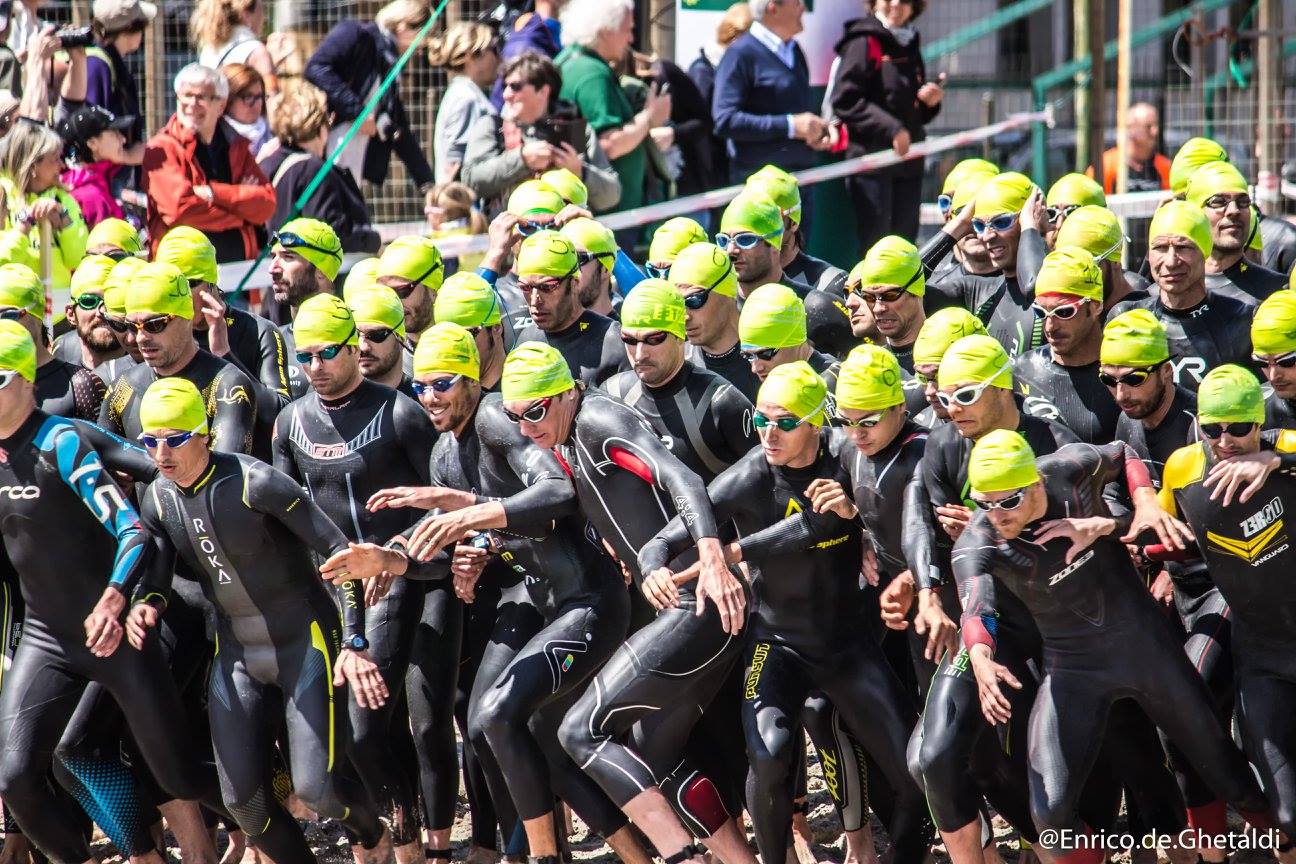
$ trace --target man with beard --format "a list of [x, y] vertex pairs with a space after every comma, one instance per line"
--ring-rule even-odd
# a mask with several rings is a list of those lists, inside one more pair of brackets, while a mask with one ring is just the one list
[[392, 241], [380, 257], [377, 272], [377, 282], [393, 289], [401, 301], [404, 311], [407, 338], [416, 344], [420, 333], [432, 324], [435, 296], [445, 277], [445, 270], [439, 250], [430, 238], [415, 236], [402, 236]]
[[516, 257], [515, 269], [519, 280], [518, 286], [527, 302], [533, 324], [517, 336], [517, 342], [533, 341], [547, 343], [556, 348], [568, 362], [573, 376], [590, 385], [597, 385], [626, 367], [625, 352], [620, 340], [620, 328], [617, 322], [582, 307], [578, 299], [577, 272], [581, 263], [572, 242], [556, 231], [538, 230], [523, 240]]
[[506, 353], [501, 303], [499, 297], [487, 282], [478, 274], [461, 272], [453, 275], [446, 280], [438, 294], [434, 309], [435, 321], [453, 323], [463, 327], [473, 335], [479, 358], [479, 383], [485, 392], [497, 391]]
[[112, 332], [125, 353], [122, 357], [109, 360], [95, 368], [95, 372], [110, 389], [118, 378], [132, 367], [143, 362], [136, 340], [136, 331], [126, 323], [126, 291], [135, 276], [147, 263], [143, 259], [132, 256], [117, 262], [104, 283], [104, 301], [102, 315], [104, 322]]
[[1205, 266], [1212, 249], [1211, 227], [1201, 209], [1185, 201], [1172, 200], [1161, 206], [1153, 216], [1149, 231], [1149, 264], [1156, 289], [1153, 296], [1145, 300], [1124, 302], [1112, 308], [1112, 314], [1119, 314], [1133, 308], [1147, 308], [1166, 328], [1175, 383], [1195, 392], [1208, 370], [1227, 363], [1249, 363], [1251, 352], [1249, 326], [1254, 306], [1226, 294], [1218, 294], [1207, 287]]
[[[274, 235], [269, 272], [274, 296], [280, 307], [287, 306], [293, 316], [304, 301], [316, 295], [332, 293], [334, 284], [341, 267], [343, 253], [341, 243], [331, 226], [318, 220], [302, 217], [288, 222]], [[308, 383], [298, 363], [290, 363], [288, 368], [291, 399], [300, 398], [308, 390]], [[280, 327], [288, 357], [296, 351], [292, 321]]]
[[1222, 160], [1201, 166], [1190, 176], [1186, 192], [1187, 201], [1203, 210], [1211, 224], [1212, 250], [1206, 261], [1206, 286], [1211, 292], [1227, 295], [1252, 304], [1256, 304], [1287, 285], [1283, 275], [1246, 260], [1247, 247], [1259, 228], [1246, 180], [1234, 166]]
[[57, 338], [54, 343], [53, 354], [57, 359], [93, 370], [102, 364], [123, 356], [125, 352], [103, 317], [105, 283], [117, 262], [106, 255], [87, 255], [76, 268], [71, 279], [69, 301], [65, 308], [65, 317], [73, 326], [73, 330]]
[[352, 293], [346, 302], [354, 318], [358, 334], [359, 369], [365, 378], [400, 391], [412, 399], [416, 399], [412, 386], [412, 378], [404, 371], [402, 362], [407, 344], [404, 308], [399, 298], [393, 290], [383, 285], [373, 285]]
[[37, 367], [35, 377], [35, 397], [39, 408], [47, 413], [74, 419], [92, 420], [96, 419], [107, 388], [98, 377], [80, 365], [59, 360], [50, 353], [46, 339], [44, 285], [36, 274], [24, 264], [0, 264], [0, 317], [16, 321], [31, 335], [36, 347]]
[[[922, 248], [921, 252], [927, 271], [927, 284], [932, 290], [925, 299], [929, 311], [934, 311], [940, 303], [970, 306], [960, 299], [989, 285], [996, 269], [989, 259], [983, 242], [970, 228], [971, 212], [965, 212], [982, 186], [999, 173], [998, 167], [984, 159], [972, 158], [957, 163], [946, 176], [937, 204], [945, 224]], [[963, 218], [957, 228], [954, 224], [961, 214]]]
[[614, 233], [596, 220], [586, 217], [578, 217], [564, 224], [558, 233], [571, 241], [576, 250], [580, 265], [577, 276], [577, 299], [582, 308], [606, 317], [614, 317], [614, 303], [612, 284], [613, 269], [617, 259], [618, 248]]
[[1265, 428], [1296, 428], [1296, 291], [1281, 291], [1270, 296], [1257, 309], [1251, 325], [1253, 360], [1260, 366], [1269, 385], [1265, 397]]
[[879, 240], [867, 253], [864, 259], [852, 272], [852, 277], [859, 280], [852, 285], [846, 304], [852, 315], [852, 324], [865, 309], [901, 367], [906, 406], [911, 416], [916, 416], [926, 404], [922, 386], [914, 378], [913, 346], [926, 318], [922, 299], [926, 291], [925, 271], [917, 248], [907, 240], [892, 235]]
[[738, 328], [739, 312], [736, 300], [738, 280], [732, 259], [715, 245], [704, 242], [694, 244], [681, 251], [670, 268], [669, 280], [684, 296], [686, 333], [691, 361], [721, 376], [750, 400], [754, 398], [760, 383], [741, 351]]

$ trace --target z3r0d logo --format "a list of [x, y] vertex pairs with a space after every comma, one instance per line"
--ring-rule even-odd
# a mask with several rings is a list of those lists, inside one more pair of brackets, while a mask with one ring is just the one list
[[1224, 536], [1214, 532], [1207, 532], [1207, 539], [1217, 550], [1247, 562], [1251, 567], [1257, 567], [1289, 548], [1288, 538], [1285, 532], [1284, 508], [1281, 500], [1276, 497], [1238, 524], [1243, 536], [1239, 539]]

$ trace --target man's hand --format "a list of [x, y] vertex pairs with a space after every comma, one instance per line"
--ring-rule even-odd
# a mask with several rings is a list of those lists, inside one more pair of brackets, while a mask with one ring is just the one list
[[1034, 186], [1021, 211], [1020, 218], [1021, 229], [1034, 229], [1042, 233], [1046, 222], [1046, 218], [1044, 193], [1039, 187]]
[[231, 349], [228, 333], [228, 327], [225, 315], [226, 307], [223, 301], [208, 290], [204, 289], [199, 292], [202, 316], [207, 323], [209, 353], [219, 357], [224, 357], [228, 355]]
[[1279, 467], [1280, 457], [1270, 450], [1231, 457], [1218, 462], [1212, 467], [1203, 483], [1205, 487], [1214, 487], [1210, 497], [1213, 502], [1222, 496], [1222, 506], [1227, 507], [1233, 502], [1235, 494], [1239, 503], [1246, 503], [1261, 489], [1270, 474]]
[[1022, 684], [1007, 668], [994, 660], [990, 648], [982, 643], [970, 648], [969, 655], [977, 684], [979, 697], [984, 717], [993, 725], [1008, 722], [1012, 717], [1011, 704], [1000, 686], [1001, 682], [1015, 689], [1021, 689]]
[[814, 144], [827, 137], [828, 133], [827, 123], [819, 115], [807, 112], [792, 115], [794, 137], [809, 144]]
[[957, 242], [973, 232], [972, 224], [974, 209], [971, 204], [967, 204], [956, 213], [952, 215], [950, 219], [940, 230], [949, 235]]
[[917, 99], [929, 108], [933, 108], [940, 104], [943, 99], [944, 92], [943, 87], [945, 74], [941, 72], [936, 82], [928, 82], [922, 85], [915, 95]]
[[87, 638], [85, 645], [95, 657], [105, 658], [111, 656], [119, 645], [123, 635], [123, 629], [119, 621], [127, 600], [120, 590], [109, 586], [103, 593], [84, 623]]
[[542, 141], [534, 140], [525, 142], [522, 147], [521, 157], [526, 167], [535, 173], [544, 172], [555, 165], [556, 150], [552, 144]]
[[920, 635], [927, 635], [928, 639], [924, 651], [925, 658], [934, 663], [939, 664], [946, 654], [955, 655], [959, 649], [959, 628], [946, 614], [937, 592], [932, 589], [923, 589], [918, 594], [918, 606], [914, 622], [915, 632]]
[[364, 582], [364, 602], [366, 609], [377, 605], [380, 601], [386, 597], [397, 575], [389, 571], [383, 571], [376, 576]]
[[371, 542], [349, 543], [347, 549], [341, 550], [330, 556], [320, 568], [321, 576], [336, 585], [352, 580], [364, 580], [376, 578], [385, 571], [395, 575], [403, 575], [408, 567], [408, 558], [402, 552], [384, 547]]
[[554, 149], [552, 161], [555, 168], [564, 168], [579, 178], [583, 176], [583, 165], [581, 155], [570, 143], [564, 141]]
[[735, 636], [742, 630], [745, 623], [744, 613], [746, 600], [742, 584], [728, 569], [720, 542], [714, 538], [704, 538], [696, 543], [700, 558], [701, 570], [695, 591], [697, 600], [697, 616], [704, 613], [705, 602], [709, 599], [714, 603], [720, 615], [723, 631]]
[[907, 129], [902, 129], [892, 138], [892, 148], [897, 155], [904, 157], [909, 151], [912, 144], [911, 135]]
[[428, 510], [439, 508], [439, 487], [424, 487], [400, 486], [382, 489], [372, 494], [366, 503], [366, 509], [372, 513], [385, 509], [402, 508], [412, 508]]
[[519, 220], [517, 216], [505, 210], [496, 216], [491, 222], [488, 228], [489, 248], [480, 265], [501, 274], [514, 247], [522, 239], [516, 230]]
[[663, 567], [653, 571], [645, 576], [641, 589], [645, 597], [655, 609], [660, 610], [679, 606], [679, 598], [678, 589], [672, 571], [668, 568]]
[[850, 500], [842, 486], [838, 481], [826, 478], [817, 478], [807, 487], [805, 494], [810, 499], [814, 512], [819, 513], [833, 512], [841, 518], [847, 520], [852, 520], [859, 514], [856, 505]]
[[1143, 532], [1149, 530], [1155, 532], [1160, 543], [1170, 549], [1181, 550], [1187, 548], [1193, 539], [1191, 529], [1184, 523], [1169, 514], [1161, 505], [1156, 491], [1150, 487], [1144, 487], [1135, 491], [1132, 497], [1135, 507], [1129, 530], [1120, 538], [1122, 542], [1131, 543]]
[[951, 504], [935, 506], [935, 513], [939, 523], [952, 540], [957, 540], [970, 523], [973, 513], [971, 509], [963, 505]]
[[337, 687], [348, 685], [359, 707], [375, 710], [385, 703], [389, 694], [388, 688], [377, 666], [370, 658], [367, 651], [356, 651], [344, 648], [340, 653], [335, 664], [333, 685]]
[[454, 549], [452, 555], [451, 571], [455, 593], [463, 602], [471, 604], [475, 599], [475, 586], [484, 568], [489, 560], [489, 550], [466, 544], [457, 544]]
[[576, 204], [566, 204], [555, 217], [554, 222], [555, 229], [560, 229], [570, 222], [579, 218], [593, 218], [592, 212], [588, 209]]
[[125, 628], [126, 636], [129, 643], [135, 650], [142, 650], [149, 631], [157, 627], [160, 619], [160, 611], [155, 607], [147, 603], [138, 603], [132, 607], [126, 619]]
[[895, 630], [904, 630], [908, 628], [907, 617], [913, 602], [915, 590], [915, 584], [910, 571], [905, 571], [893, 578], [880, 595], [881, 618], [887, 628]]
[[377, 135], [377, 127], [376, 118], [372, 112], [365, 119], [359, 128], [357, 135], [371, 138]]
[[1109, 517], [1092, 516], [1094, 517], [1075, 517], [1047, 520], [1042, 523], [1034, 538], [1034, 543], [1043, 544], [1058, 539], [1069, 539], [1072, 543], [1065, 554], [1065, 563], [1070, 564], [1080, 552], [1092, 545], [1096, 540], [1112, 533], [1116, 527], [1115, 520]]
[[1164, 605], [1169, 606], [1173, 603], [1174, 598], [1173, 585], [1173, 581], [1167, 570], [1162, 569], [1150, 587], [1150, 592], [1153, 598]]
[[670, 95], [661, 93], [657, 83], [653, 81], [650, 85], [644, 104], [643, 111], [648, 120], [648, 125], [650, 129], [663, 126], [669, 121], [672, 110], [672, 100]]
[[861, 572], [867, 584], [876, 587], [880, 584], [880, 570], [875, 551], [870, 541], [864, 545]]
[[409, 539], [408, 547], [415, 558], [421, 561], [428, 561], [443, 548], [466, 538], [474, 527], [465, 516], [466, 511], [460, 510], [424, 519], [414, 529]]
[[675, 131], [674, 127], [668, 126], [660, 126], [650, 129], [649, 134], [653, 142], [658, 149], [663, 152], [670, 149], [675, 143]]

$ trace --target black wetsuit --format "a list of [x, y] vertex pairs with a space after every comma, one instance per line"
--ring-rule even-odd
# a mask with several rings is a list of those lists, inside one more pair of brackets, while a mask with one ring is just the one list
[[713, 355], [691, 343], [686, 347], [686, 356], [694, 365], [716, 374], [727, 381], [753, 404], [761, 382], [752, 370], [751, 363], [741, 354], [741, 345], [736, 341], [734, 346], [728, 351], [720, 355]]
[[972, 310], [978, 308], [992, 296], [1002, 275], [999, 271], [981, 275], [971, 273], [952, 255], [958, 242], [944, 231], [938, 231], [919, 249], [924, 268], [927, 291], [924, 296], [924, 310], [929, 314], [943, 307], [956, 306]]
[[1230, 267], [1219, 273], [1206, 275], [1206, 287], [1212, 294], [1229, 296], [1240, 301], [1253, 305], [1258, 305], [1275, 292], [1287, 288], [1287, 276], [1251, 262], [1243, 256]]
[[847, 272], [802, 250], [783, 269], [786, 276], [804, 283], [812, 289], [826, 293], [840, 300], [845, 300], [845, 284], [848, 276]]
[[1281, 274], [1290, 274], [1296, 262], [1296, 228], [1285, 217], [1260, 215], [1259, 229], [1263, 242], [1263, 249], [1261, 253], [1261, 263], [1266, 267]]
[[[561, 731], [563, 746], [620, 806], [650, 787], [659, 786], [692, 834], [706, 838], [741, 808], [740, 781], [734, 782], [734, 759], [741, 767], [743, 754], [726, 745], [734, 743], [739, 733], [734, 704], [710, 706], [732, 671], [743, 639], [725, 633], [712, 605], [699, 617], [691, 583], [682, 589], [680, 606], [659, 612], [631, 635], [568, 714]], [[686, 363], [665, 386], [650, 389], [631, 371], [608, 380], [606, 390], [638, 411], [649, 423], [668, 452], [706, 483], [739, 459], [758, 443], [751, 423], [753, 405], [736, 388], [717, 375]], [[637, 526], [641, 532], [662, 527], [676, 510], [672, 501], [641, 487], [640, 495], [657, 499], [660, 508], [651, 525]], [[637, 560], [628, 565], [633, 575], [642, 576]], [[699, 734], [686, 746], [696, 723]], [[690, 554], [680, 565], [692, 563], [697, 557]], [[647, 452], [646, 465], [655, 462]], [[709, 758], [718, 751], [725, 757]]]
[[625, 348], [620, 338], [621, 327], [616, 321], [586, 309], [572, 325], [560, 331], [547, 333], [533, 325], [517, 334], [516, 342], [537, 341], [550, 344], [562, 354], [569, 366], [573, 377], [590, 385], [598, 385], [613, 375], [628, 368]]
[[[759, 447], [713, 480], [708, 490], [718, 519], [733, 519], [741, 536], [744, 558], [751, 562], [754, 601], [749, 625], [742, 722], [751, 763], [747, 798], [763, 860], [781, 860], [789, 844], [793, 801], [789, 782], [796, 760], [796, 721], [811, 690], [821, 690], [836, 708], [846, 728], [870, 753], [897, 794], [889, 830], [896, 862], [920, 861], [926, 853], [927, 837], [921, 793], [906, 771], [905, 747], [915, 719], [913, 706], [875, 641], [860, 624], [867, 614], [860, 570], [863, 537], [857, 526], [833, 516], [818, 523], [819, 531], [800, 548], [787, 551], [774, 540], [757, 542], [751, 536], [810, 506], [803, 490], [816, 478], [835, 478], [850, 484], [840, 467], [840, 449], [846, 438], [824, 428], [814, 463], [804, 468], [772, 467]], [[678, 516], [641, 552], [643, 567], [658, 567], [690, 546], [691, 536]]]
[[[278, 327], [268, 320], [227, 304], [225, 315], [230, 351], [223, 357], [244, 372], [254, 382], [257, 404], [254, 456], [270, 462], [270, 442], [274, 421], [280, 411], [292, 399], [290, 368], [297, 369], [295, 358], [290, 356], [284, 338]], [[195, 328], [194, 337], [201, 350], [209, 351], [208, 330]]]
[[102, 380], [106, 387], [111, 389], [118, 379], [128, 371], [139, 364], [128, 353], [121, 356], [105, 361], [94, 368], [94, 374]]
[[901, 368], [901, 381], [905, 402], [906, 409], [909, 413], [910, 418], [916, 418], [930, 407], [927, 402], [924, 391], [925, 387], [915, 376], [915, 368], [913, 356], [913, 343], [904, 346], [884, 345], [896, 358]]
[[[365, 508], [370, 497], [381, 489], [399, 485], [422, 486], [428, 483], [430, 454], [436, 434], [421, 406], [393, 390], [366, 379], [341, 400], [325, 401], [314, 391], [286, 407], [275, 421], [274, 466], [304, 486], [308, 494], [352, 542], [386, 542], [414, 524], [423, 514], [406, 509], [388, 508], [372, 513]], [[379, 666], [391, 696], [381, 708], [371, 710], [349, 702], [352, 736], [349, 745], [357, 770], [384, 814], [390, 816], [397, 846], [418, 838], [417, 768], [409, 725], [402, 720], [404, 684], [408, 665], [425, 661], [411, 656], [415, 633], [424, 611], [425, 585], [399, 576], [383, 599], [365, 611], [371, 658]], [[450, 704], [447, 696], [445, 726], [449, 727]], [[440, 767], [454, 774], [454, 760]], [[447, 639], [457, 648], [459, 637], [457, 632]], [[434, 659], [442, 662], [445, 652], [438, 652]]]
[[[210, 426], [211, 448], [219, 452], [251, 452], [256, 416], [256, 385], [236, 366], [199, 349], [193, 359], [173, 376], [189, 380], [202, 393]], [[143, 430], [139, 418], [140, 403], [146, 390], [159, 376], [146, 364], [140, 363], [118, 378], [104, 399], [99, 416], [99, 425], [129, 440], [137, 440]]]
[[[945, 306], [957, 306], [967, 309], [983, 321], [990, 335], [999, 340], [1010, 356], [1022, 354], [1044, 344], [1042, 320], [1035, 318], [1032, 306], [1034, 273], [1025, 281], [1026, 272], [1023, 268], [1021, 279], [998, 273], [993, 276], [979, 276], [956, 272], [927, 285], [928, 289], [924, 299], [924, 308], [930, 313]], [[938, 232], [920, 251], [928, 273], [953, 251], [957, 241], [943, 232]]]
[[1296, 406], [1292, 402], [1277, 395], [1267, 383], [1264, 387], [1265, 401], [1265, 414], [1264, 429], [1296, 428]]
[[1272, 429], [1261, 434], [1261, 450], [1278, 454], [1281, 464], [1248, 503], [1235, 500], [1227, 507], [1209, 497], [1215, 489], [1202, 483], [1215, 461], [1205, 442], [1179, 449], [1166, 463], [1161, 494], [1163, 504], [1183, 518], [1192, 528], [1213, 580], [1230, 610], [1237, 694], [1237, 718], [1249, 761], [1256, 767], [1281, 828], [1291, 836], [1296, 832], [1296, 744], [1291, 722], [1296, 686], [1296, 664], [1291, 646], [1296, 618], [1296, 597], [1291, 576], [1296, 562], [1285, 521], [1285, 509], [1296, 494], [1296, 432]]
[[1208, 292], [1206, 299], [1190, 310], [1172, 310], [1162, 305], [1157, 295], [1141, 301], [1123, 301], [1110, 310], [1109, 319], [1133, 308], [1148, 309], [1166, 328], [1175, 383], [1195, 393], [1202, 379], [1209, 370], [1223, 364], [1236, 363], [1251, 367], [1251, 351], [1250, 326], [1255, 307], [1234, 298]]
[[[501, 501], [509, 527], [491, 530], [493, 560], [477, 585], [498, 580], [503, 602], [471, 690], [467, 716], [468, 740], [485, 764], [485, 778], [496, 806], [515, 805], [517, 818], [534, 820], [553, 810], [554, 794], [566, 801], [598, 835], [607, 837], [626, 825], [624, 815], [557, 745], [557, 726], [586, 681], [604, 663], [623, 637], [629, 616], [628, 598], [616, 567], [585, 534], [583, 522], [576, 518], [572, 485], [554, 454], [536, 447], [504, 414], [499, 394], [487, 394], [462, 436], [443, 435], [433, 453], [433, 484], [475, 493], [480, 501]], [[520, 596], [515, 589], [519, 578], [524, 590]]]
[[[70, 421], [36, 410], [11, 436], [0, 441], [6, 457], [0, 464], [0, 521], [7, 555], [19, 577], [25, 609], [23, 634], [0, 696], [0, 793], [33, 843], [57, 862], [80, 862], [91, 857], [74, 807], [55, 795], [47, 779], [53, 755], [89, 681], [101, 682], [118, 703], [152, 773], [173, 798], [194, 799], [215, 794], [214, 779], [207, 780], [198, 769], [188, 723], [156, 640], [150, 640], [141, 652], [123, 645], [108, 659], [94, 658], [85, 646], [84, 619], [109, 584], [128, 594], [146, 562], [147, 535], [141, 532], [137, 516], [113, 482], [87, 437]], [[114, 794], [112, 787], [84, 789], [85, 797]], [[81, 766], [68, 766], [76, 778]]]
[[1060, 423], [1068, 428], [1084, 443], [1103, 444], [1113, 440], [1121, 411], [1110, 391], [1098, 378], [1100, 363], [1096, 361], [1080, 366], [1066, 366], [1053, 361], [1050, 347], [1046, 345], [1015, 358], [1013, 371], [1015, 389], [1021, 396], [1027, 413]]
[[[190, 488], [161, 477], [144, 492], [141, 515], [151, 534], [156, 558], [135, 602], [165, 603], [178, 553], [201, 578], [204, 590], [217, 610], [218, 646], [209, 685], [208, 711], [224, 801], [249, 839], [278, 864], [307, 864], [316, 860], [295, 820], [279, 804], [269, 781], [275, 738], [275, 711], [283, 711], [294, 792], [320, 815], [342, 820], [366, 848], [375, 845], [383, 832], [373, 803], [354, 778], [343, 776], [348, 721], [338, 702], [352, 703], [348, 690], [333, 687], [332, 671], [342, 646], [343, 628], [340, 614], [312, 561], [311, 553], [324, 557], [346, 548], [346, 537], [292, 479], [248, 455], [214, 453], [207, 469]], [[362, 589], [356, 581], [346, 585], [347, 636], [363, 635]]]
[[107, 387], [97, 375], [77, 364], [64, 361], [55, 358], [38, 368], [35, 383], [36, 399], [39, 408], [47, 413], [72, 419], [97, 421]]
[[[1032, 816], [1038, 828], [1086, 830], [1078, 815], [1082, 786], [1097, 760], [1105, 717], [1118, 699], [1132, 698], [1191, 758], [1209, 784], [1245, 815], [1263, 812], [1267, 807], [1246, 763], [1215, 719], [1208, 692], [1141, 581], [1119, 536], [1129, 521], [1117, 517], [1117, 531], [1096, 541], [1067, 564], [1071, 540], [1057, 539], [1043, 545], [1031, 541], [1032, 527], [1016, 540], [1002, 541], [984, 512], [977, 514], [954, 548], [953, 569], [964, 599], [963, 640], [966, 647], [982, 642], [995, 648], [998, 631], [1012, 613], [999, 603], [1005, 588], [1015, 594], [1039, 628], [1043, 641], [1043, 677], [1029, 719], [1030, 794]], [[1103, 487], [1124, 473], [1131, 488], [1150, 484], [1146, 468], [1122, 441], [1107, 446], [1074, 445], [1037, 460], [1048, 503], [1042, 520], [1111, 515], [1103, 497]], [[1143, 787], [1167, 809], [1178, 808], [1179, 825], [1184, 824], [1178, 790]], [[1141, 810], [1154, 810], [1155, 803], [1139, 798]]]

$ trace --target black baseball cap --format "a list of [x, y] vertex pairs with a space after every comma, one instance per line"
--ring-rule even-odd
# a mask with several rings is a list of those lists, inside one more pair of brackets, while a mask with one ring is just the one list
[[113, 113], [100, 106], [87, 105], [80, 108], [58, 123], [57, 131], [72, 148], [84, 147], [88, 140], [109, 129], [114, 129], [125, 134], [132, 126], [135, 118], [131, 116], [116, 117]]

